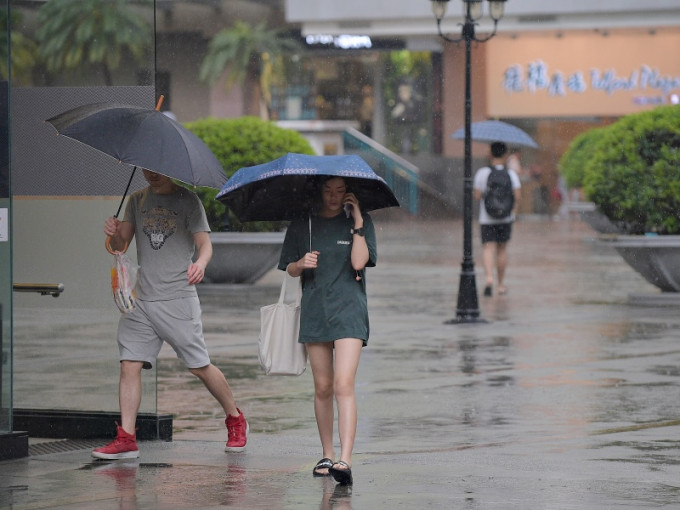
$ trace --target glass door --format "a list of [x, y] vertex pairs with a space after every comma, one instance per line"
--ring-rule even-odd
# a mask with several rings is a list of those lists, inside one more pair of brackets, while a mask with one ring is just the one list
[[11, 432], [13, 424], [12, 417], [12, 371], [13, 363], [12, 340], [12, 249], [11, 226], [11, 203], [9, 165], [9, 89], [8, 85], [10, 64], [9, 52], [8, 5], [6, 0], [0, 0], [0, 86], [0, 434]]
[[[9, 0], [13, 47], [21, 57], [12, 61], [11, 95], [12, 201], [14, 214], [12, 251], [7, 242], [0, 246], [1, 256], [9, 258], [13, 250], [13, 267], [3, 262], [1, 272], [14, 277], [13, 310], [3, 308], [3, 314], [12, 314], [13, 332], [5, 337], [14, 341], [13, 411], [15, 427], [37, 437], [64, 437], [75, 428], [67, 423], [80, 413], [101, 416], [104, 432], [115, 433], [114, 419], [118, 413], [118, 353], [116, 334], [119, 313], [111, 294], [110, 271], [113, 258], [104, 248], [104, 219], [115, 214], [133, 169], [85, 145], [58, 135], [46, 119], [88, 103], [115, 102], [151, 108], [155, 107], [154, 2], [74, 2], [88, 12], [61, 8], [57, 1], [33, 2]], [[144, 373], [142, 407], [139, 414], [156, 412], [156, 369]], [[93, 17], [91, 40], [82, 42], [73, 32], [74, 14]], [[106, 56], [119, 52], [121, 60], [98, 58], [89, 48], [100, 43], [107, 45]], [[74, 61], [69, 52], [72, 44], [81, 44], [84, 58]], [[61, 290], [54, 295], [29, 290], [41, 285]], [[143, 185], [142, 172], [137, 172], [129, 192]], [[107, 21], [97, 28], [97, 19]], [[127, 252], [134, 258], [134, 246]], [[119, 28], [110, 31], [111, 23]]]

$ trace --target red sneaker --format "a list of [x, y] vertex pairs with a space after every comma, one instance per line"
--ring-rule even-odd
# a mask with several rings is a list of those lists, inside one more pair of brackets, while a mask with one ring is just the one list
[[238, 409], [239, 414], [237, 417], [229, 416], [225, 419], [225, 423], [228, 430], [228, 440], [225, 449], [226, 452], [240, 452], [244, 450], [246, 445], [249, 426], [242, 412]]
[[117, 424], [117, 435], [113, 442], [105, 446], [97, 448], [92, 451], [92, 457], [110, 460], [132, 458], [139, 458], [139, 452], [136, 441], [136, 434], [130, 434]]

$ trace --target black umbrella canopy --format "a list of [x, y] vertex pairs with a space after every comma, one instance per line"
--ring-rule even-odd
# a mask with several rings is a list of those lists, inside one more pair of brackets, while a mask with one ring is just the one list
[[227, 180], [224, 172], [218, 160], [206, 145], [197, 137], [177, 122], [159, 111], [129, 105], [110, 103], [95, 103], [81, 106], [58, 115], [47, 120], [60, 134], [90, 146], [132, 167], [139, 167], [159, 173], [191, 185], [221, 188]]

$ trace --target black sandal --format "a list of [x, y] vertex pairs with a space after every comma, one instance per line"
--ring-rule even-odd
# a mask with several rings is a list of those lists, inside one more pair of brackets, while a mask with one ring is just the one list
[[331, 474], [335, 480], [337, 482], [342, 485], [353, 485], [353, 480], [351, 467], [345, 462], [341, 460], [333, 465], [339, 464], [345, 467], [347, 469], [338, 469], [334, 467], [329, 468], [329, 474]]
[[330, 476], [330, 472], [324, 473], [317, 472], [321, 469], [330, 469], [335, 463], [329, 458], [322, 458], [316, 465], [313, 470], [313, 477], [325, 477]]

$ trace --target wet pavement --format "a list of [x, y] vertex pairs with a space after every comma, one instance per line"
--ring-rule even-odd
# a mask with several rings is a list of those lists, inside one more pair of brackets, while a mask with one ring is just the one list
[[[644, 297], [660, 293], [628, 267], [613, 249], [596, 243], [594, 231], [581, 222], [526, 218], [516, 225], [511, 246], [506, 295], [479, 299], [484, 323], [457, 325], [444, 323], [455, 316], [462, 237], [461, 222], [381, 221], [377, 214], [379, 265], [368, 273], [371, 337], [362, 357], [357, 382], [359, 418], [353, 466], [355, 485], [351, 490], [337, 486], [328, 479], [311, 477], [311, 469], [320, 456], [312, 405], [311, 371], [297, 378], [263, 376], [257, 364], [258, 308], [277, 299], [282, 273], [274, 270], [253, 286], [206, 286], [201, 288], [206, 336], [215, 363], [225, 371], [252, 428], [247, 453], [225, 455], [223, 417], [207, 392], [182, 369], [170, 351], [164, 349], [158, 374], [158, 412], [175, 414], [173, 442], [143, 442], [139, 461], [100, 462], [91, 460], [88, 448], [0, 462], [0, 507], [19, 509], [57, 508], [108, 509], [161, 508], [368, 509], [383, 508], [540, 509], [680, 508], [680, 303], [646, 307]], [[481, 252], [475, 227], [475, 255]], [[478, 260], [478, 287], [484, 282]]]

